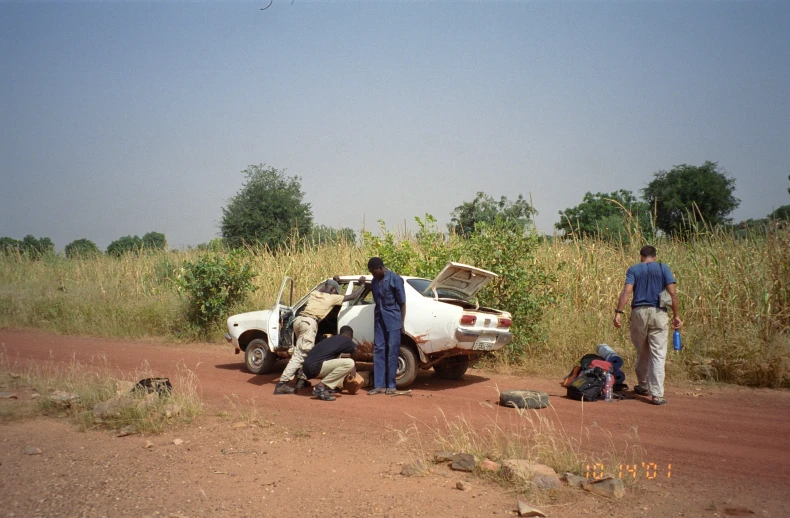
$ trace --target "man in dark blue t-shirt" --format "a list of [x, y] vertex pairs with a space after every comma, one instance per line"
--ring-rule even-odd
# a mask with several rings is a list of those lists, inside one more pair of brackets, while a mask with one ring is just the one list
[[627, 271], [624, 287], [619, 296], [615, 311], [614, 324], [616, 328], [621, 328], [621, 316], [629, 298], [634, 296], [631, 304], [630, 327], [631, 340], [636, 349], [636, 365], [637, 385], [633, 388], [636, 394], [645, 396], [650, 395], [654, 404], [661, 405], [666, 403], [663, 386], [669, 321], [665, 302], [662, 302], [662, 291], [666, 290], [670, 298], [673, 312], [673, 329], [680, 329], [682, 322], [679, 316], [678, 300], [675, 287], [676, 281], [667, 265], [656, 262], [656, 248], [648, 245], [640, 250], [640, 263], [631, 266]]
[[339, 334], [325, 339], [320, 342], [311, 349], [304, 360], [303, 373], [309, 379], [319, 379], [323, 380], [313, 390], [313, 396], [324, 401], [335, 401], [334, 391], [344, 380], [347, 375], [355, 371], [355, 361], [350, 358], [342, 358], [341, 355], [346, 354], [351, 355], [356, 349], [356, 345], [353, 341], [353, 329], [347, 325], [340, 328]]
[[396, 374], [401, 341], [401, 331], [405, 319], [406, 299], [403, 279], [397, 274], [385, 268], [383, 261], [380, 257], [372, 257], [368, 263], [368, 269], [373, 277], [371, 288], [375, 304], [374, 319], [374, 387], [368, 394], [373, 395], [385, 393], [394, 395], [396, 391]]

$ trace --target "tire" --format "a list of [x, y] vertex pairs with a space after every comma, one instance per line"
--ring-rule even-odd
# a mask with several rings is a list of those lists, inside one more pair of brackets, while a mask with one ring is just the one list
[[277, 357], [274, 353], [269, 350], [266, 340], [260, 339], [253, 339], [247, 346], [245, 350], [245, 364], [248, 371], [253, 374], [266, 374], [273, 370]]
[[409, 346], [401, 345], [398, 360], [398, 365], [396, 373], [396, 387], [399, 389], [404, 389], [413, 383], [417, 376], [418, 364], [416, 354]]
[[450, 380], [459, 380], [466, 372], [470, 365], [470, 360], [468, 356], [455, 356], [457, 357], [447, 358], [434, 365], [434, 370], [437, 376], [443, 379]]
[[549, 403], [549, 396], [546, 392], [530, 390], [512, 390], [510, 391], [504, 391], [500, 393], [500, 405], [520, 408], [537, 409], [546, 408]]

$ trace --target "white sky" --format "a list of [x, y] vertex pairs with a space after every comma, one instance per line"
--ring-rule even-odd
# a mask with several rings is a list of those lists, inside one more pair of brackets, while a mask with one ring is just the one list
[[74, 239], [89, 238], [103, 248], [119, 236], [164, 231], [172, 247], [195, 245], [217, 236], [222, 206], [240, 189], [247, 165], [265, 163], [301, 177], [317, 224], [371, 229], [380, 218], [392, 227], [429, 212], [446, 224], [453, 209], [482, 190], [495, 197], [533, 196], [539, 230], [550, 233], [560, 210], [578, 204], [586, 191], [640, 190], [656, 172], [683, 163], [719, 162], [736, 180], [736, 196], [743, 200], [733, 219], [759, 218], [790, 201], [790, 30], [790, 8], [786, 2], [317, 2], [276, 0], [263, 12], [264, 2], [142, 3], [0, 3], [0, 235], [20, 239], [26, 234], [52, 237], [59, 250]]

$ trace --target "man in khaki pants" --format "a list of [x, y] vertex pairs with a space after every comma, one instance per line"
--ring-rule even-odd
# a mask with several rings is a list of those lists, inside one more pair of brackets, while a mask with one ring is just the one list
[[648, 245], [640, 249], [640, 263], [631, 266], [627, 271], [625, 284], [618, 298], [613, 324], [616, 328], [620, 328], [623, 309], [631, 296], [634, 298], [631, 304], [630, 327], [631, 340], [636, 349], [636, 365], [637, 385], [633, 388], [636, 395], [651, 396], [653, 404], [660, 405], [666, 404], [664, 393], [665, 361], [666, 357], [669, 319], [665, 305], [661, 300], [661, 294], [665, 289], [671, 298], [671, 305], [673, 312], [673, 329], [680, 329], [682, 322], [679, 316], [678, 299], [675, 287], [676, 281], [667, 265], [656, 262], [656, 248]]
[[351, 294], [344, 296], [339, 294], [340, 287], [337, 281], [333, 279], [328, 279], [321, 288], [312, 292], [303, 310], [293, 321], [293, 328], [296, 340], [292, 356], [289, 361], [274, 389], [274, 394], [294, 394], [296, 390], [288, 385], [302, 366], [305, 358], [314, 345], [319, 323], [331, 311], [333, 307], [341, 304], [345, 301], [354, 300], [365, 290], [365, 277], [361, 276], [358, 280], [360, 287]]
[[323, 401], [332, 401], [336, 399], [334, 395], [335, 390], [344, 380], [348, 374], [353, 372], [355, 368], [355, 361], [350, 358], [342, 358], [341, 355], [351, 355], [356, 349], [356, 345], [353, 341], [353, 329], [348, 326], [343, 326], [340, 330], [340, 334], [323, 340], [309, 352], [304, 362], [303, 372], [307, 378], [315, 378], [323, 380], [313, 390], [313, 396]]

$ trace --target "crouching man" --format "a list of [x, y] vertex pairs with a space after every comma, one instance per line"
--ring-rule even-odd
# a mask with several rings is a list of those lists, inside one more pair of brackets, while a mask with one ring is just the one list
[[324, 401], [332, 401], [336, 399], [333, 394], [338, 386], [343, 383], [346, 376], [355, 370], [355, 361], [350, 358], [341, 358], [341, 355], [351, 355], [356, 349], [356, 345], [353, 341], [353, 329], [348, 326], [342, 326], [338, 335], [324, 339], [311, 349], [304, 361], [303, 372], [307, 378], [323, 380], [313, 388], [313, 396]]

